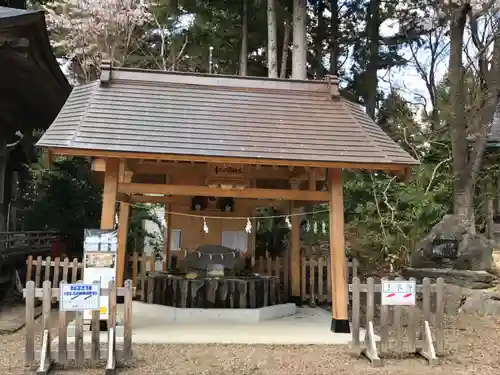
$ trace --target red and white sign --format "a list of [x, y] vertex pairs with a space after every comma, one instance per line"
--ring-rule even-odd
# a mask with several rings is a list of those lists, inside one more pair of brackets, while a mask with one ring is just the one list
[[416, 282], [413, 280], [409, 281], [403, 280], [382, 280], [382, 296], [381, 301], [382, 305], [416, 305]]

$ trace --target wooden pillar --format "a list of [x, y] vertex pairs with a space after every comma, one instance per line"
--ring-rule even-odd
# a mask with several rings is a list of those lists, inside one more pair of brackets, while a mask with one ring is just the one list
[[127, 246], [128, 228], [130, 212], [130, 204], [125, 202], [120, 202], [120, 207], [118, 225], [118, 240], [117, 265], [117, 286], [121, 287], [124, 286], [124, 276], [125, 266], [127, 263], [127, 253], [126, 248]]
[[106, 159], [106, 166], [104, 182], [101, 222], [101, 229], [114, 229], [115, 224], [116, 204], [119, 170], [119, 165], [120, 163], [118, 159]]
[[[301, 286], [301, 263], [300, 240], [300, 216], [295, 215], [291, 217], [291, 239], [290, 270], [290, 283], [291, 285], [290, 302], [294, 303], [298, 306], [302, 305]], [[301, 211], [291, 201], [291, 212], [295, 214]], [[295, 183], [292, 183], [292, 189], [299, 189], [299, 184]]]
[[[131, 207], [129, 203], [120, 201], [120, 205], [118, 223], [118, 238], [117, 265], [116, 263], [117, 271], [116, 279], [118, 287], [124, 286], [124, 279], [125, 267], [128, 261], [127, 256], [127, 242], [129, 222]], [[119, 177], [120, 181], [127, 183], [131, 183], [132, 176], [130, 172], [124, 170], [120, 172]]]
[[[172, 255], [171, 249], [172, 227], [172, 219], [171, 210], [172, 204], [165, 204], [164, 209], [165, 210], [164, 215], [165, 226], [164, 233], [164, 260], [162, 263], [162, 271], [165, 272], [172, 267], [172, 263], [171, 259]], [[172, 181], [172, 176], [167, 174], [165, 177], [165, 182], [168, 184], [174, 183]]]
[[331, 193], [330, 206], [330, 253], [331, 271], [332, 299], [332, 314], [331, 331], [341, 333], [349, 333], [350, 329], [348, 317], [348, 298], [346, 284], [347, 284], [346, 261], [344, 243], [344, 215], [343, 194], [342, 169], [330, 169], [328, 172], [328, 185]]
[[164, 237], [164, 260], [162, 264], [162, 271], [165, 272], [171, 267], [171, 251], [170, 247], [171, 237], [171, 213], [170, 215], [171, 208], [171, 204], [166, 204], [165, 207], [164, 218], [165, 222]]

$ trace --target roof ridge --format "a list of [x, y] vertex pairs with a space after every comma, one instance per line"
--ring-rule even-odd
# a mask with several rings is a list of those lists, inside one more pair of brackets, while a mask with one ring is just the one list
[[[371, 145], [372, 144], [376, 149], [380, 150], [379, 151], [388, 162], [392, 162], [392, 160], [388, 158], [388, 157], [384, 151], [368, 132], [363, 129], [363, 125], [356, 119], [349, 108], [344, 108], [346, 109], [349, 116], [357, 126], [361, 128], [361, 132]], [[348, 102], [353, 105], [355, 104], [360, 105], [357, 103], [355, 103], [349, 100], [342, 97], [337, 98], [341, 101], [343, 106], [346, 107], [346, 102]], [[378, 126], [377, 124], [374, 125]], [[370, 119], [373, 121], [371, 118]]]
[[127, 84], [148, 83], [159, 86], [169, 84], [177, 84], [187, 86], [201, 86], [234, 89], [237, 88], [249, 90], [256, 90], [303, 91], [309, 94], [315, 92], [322, 92], [329, 93], [333, 96], [339, 96], [338, 85], [338, 78], [334, 76], [330, 76], [326, 79], [322, 80], [301, 80], [261, 77], [226, 75], [204, 74], [188, 72], [177, 72], [129, 68], [114, 68], [107, 60], [101, 64], [101, 73], [100, 80], [103, 85], [112, 87], [114, 82], [126, 83]]

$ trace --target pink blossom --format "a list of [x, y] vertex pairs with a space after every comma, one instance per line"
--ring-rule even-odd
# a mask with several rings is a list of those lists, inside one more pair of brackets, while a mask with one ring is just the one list
[[146, 23], [152, 20], [152, 15], [149, 10], [151, 5], [149, 0], [60, 0], [47, 3], [44, 7], [46, 14], [46, 20], [53, 44], [62, 49], [68, 59], [79, 61], [80, 68], [89, 80], [86, 70], [98, 66], [101, 54], [111, 59], [117, 64], [123, 64], [141, 33], [141, 27]]

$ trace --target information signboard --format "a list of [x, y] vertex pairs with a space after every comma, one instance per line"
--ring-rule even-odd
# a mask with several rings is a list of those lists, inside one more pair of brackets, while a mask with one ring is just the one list
[[382, 305], [416, 305], [416, 282], [413, 280], [382, 280], [382, 296], [381, 301]]
[[67, 284], [63, 283], [60, 292], [60, 311], [85, 311], [100, 310], [100, 286], [97, 284]]
[[[100, 281], [101, 288], [107, 288], [110, 281], [115, 279], [116, 275], [117, 236], [117, 230], [86, 229], [84, 239], [84, 283], [91, 283], [95, 281]], [[100, 299], [100, 320], [106, 320], [108, 316], [108, 297], [103, 295]], [[84, 319], [88, 320], [92, 317], [90, 311], [84, 314]]]

